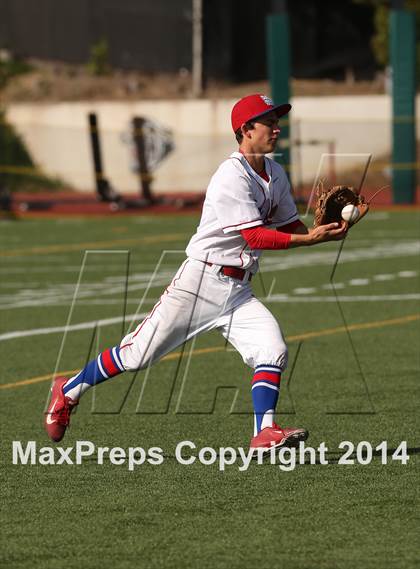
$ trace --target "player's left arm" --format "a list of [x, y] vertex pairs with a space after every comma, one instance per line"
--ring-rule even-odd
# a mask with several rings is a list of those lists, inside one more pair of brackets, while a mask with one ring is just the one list
[[308, 229], [299, 219], [292, 222], [272, 229], [265, 226], [259, 226], [240, 230], [242, 236], [244, 239], [252, 249], [288, 249], [291, 245], [291, 238], [292, 234], [297, 234], [304, 235], [308, 234]]
[[287, 233], [283, 231], [277, 231], [263, 226], [259, 226], [240, 230], [240, 232], [243, 238], [252, 249], [256, 250], [260, 250], [264, 249], [271, 250], [287, 249], [293, 247], [307, 246], [333, 240], [342, 240], [345, 236], [347, 229], [346, 223], [341, 224], [335, 223], [319, 226], [309, 231], [299, 228], [302, 233], [295, 232], [293, 233]]

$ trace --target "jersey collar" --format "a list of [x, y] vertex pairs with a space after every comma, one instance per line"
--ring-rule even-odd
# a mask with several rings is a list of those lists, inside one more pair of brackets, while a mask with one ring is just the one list
[[265, 188], [268, 189], [272, 178], [272, 169], [270, 161], [267, 157], [264, 157], [265, 170], [269, 178], [268, 182], [257, 173], [250, 165], [243, 154], [240, 152], [233, 152], [230, 157], [239, 159], [242, 164], [250, 176], [254, 178], [257, 182]]

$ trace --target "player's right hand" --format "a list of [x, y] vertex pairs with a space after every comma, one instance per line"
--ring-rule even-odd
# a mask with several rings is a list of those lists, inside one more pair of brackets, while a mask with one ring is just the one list
[[346, 236], [348, 228], [348, 223], [344, 221], [340, 223], [335, 222], [328, 224], [319, 226], [310, 230], [308, 236], [309, 244], [311, 245], [324, 242], [338, 240], [342, 240]]

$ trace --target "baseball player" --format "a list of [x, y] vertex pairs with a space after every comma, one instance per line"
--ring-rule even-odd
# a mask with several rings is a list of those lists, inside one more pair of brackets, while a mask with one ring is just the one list
[[265, 155], [274, 151], [280, 131], [279, 119], [291, 110], [290, 104], [276, 105], [265, 95], [253, 94], [240, 99], [232, 108], [231, 123], [240, 148], [221, 164], [211, 179], [207, 190], [199, 226], [186, 248], [187, 257], [148, 316], [116, 346], [104, 351], [72, 378], [56, 377], [53, 383], [51, 401], [45, 415], [45, 429], [53, 441], [61, 441], [69, 424], [71, 412], [87, 390], [125, 371], [135, 371], [146, 368], [186, 341], [203, 332], [216, 329], [235, 347], [252, 371], [252, 398], [254, 409], [254, 431], [250, 447], [263, 450], [296, 443], [307, 438], [307, 430], [300, 428], [280, 428], [273, 420], [278, 399], [281, 376], [287, 365], [287, 349], [283, 335], [276, 320], [267, 308], [252, 294], [251, 281], [258, 269], [258, 261], [263, 249], [279, 250], [343, 239], [347, 228], [339, 223], [324, 224], [309, 231], [301, 221], [291, 194], [288, 179], [282, 167]]

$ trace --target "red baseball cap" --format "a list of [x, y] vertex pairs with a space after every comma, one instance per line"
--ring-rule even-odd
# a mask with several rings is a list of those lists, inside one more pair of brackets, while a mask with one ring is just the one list
[[268, 97], [262, 94], [252, 94], [240, 99], [234, 106], [231, 113], [231, 120], [233, 131], [235, 132], [245, 123], [260, 117], [272, 111], [276, 112], [277, 116], [280, 117], [287, 114], [291, 110], [291, 105], [289, 104], [274, 105], [273, 101]]

